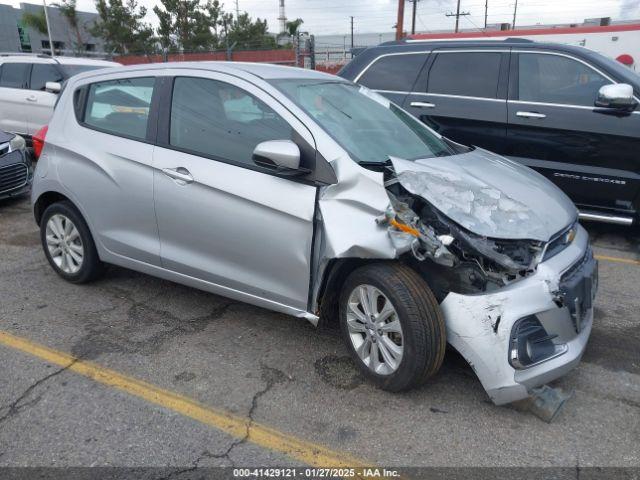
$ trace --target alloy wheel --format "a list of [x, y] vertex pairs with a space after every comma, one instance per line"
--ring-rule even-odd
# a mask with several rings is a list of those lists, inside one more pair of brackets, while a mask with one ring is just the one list
[[397, 370], [402, 360], [404, 345], [402, 329], [398, 315], [390, 300], [378, 289], [371, 285], [360, 285], [351, 292], [348, 300], [347, 313], [347, 327], [352, 344], [358, 356], [369, 369], [380, 375], [389, 375]]
[[57, 267], [63, 272], [67, 274], [75, 274], [81, 269], [84, 258], [84, 249], [79, 231], [71, 220], [63, 214], [55, 214], [47, 221], [45, 234], [47, 246], [50, 256]]

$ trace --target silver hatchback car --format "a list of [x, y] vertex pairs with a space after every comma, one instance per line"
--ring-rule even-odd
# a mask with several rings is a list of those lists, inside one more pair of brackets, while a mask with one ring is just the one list
[[466, 358], [496, 405], [524, 398], [534, 388], [564, 374], [579, 362], [591, 330], [598, 269], [585, 231], [577, 222], [577, 209], [561, 191], [534, 171], [478, 148], [468, 148], [443, 138], [383, 97], [343, 79], [312, 71], [261, 64], [207, 62], [148, 65], [85, 73], [71, 78], [64, 89], [48, 129], [40, 132], [44, 145], [36, 170], [31, 198], [46, 257], [60, 277], [79, 284], [97, 278], [108, 262], [319, 323], [338, 322], [353, 359], [372, 381], [391, 392], [412, 388], [439, 371], [447, 342]]

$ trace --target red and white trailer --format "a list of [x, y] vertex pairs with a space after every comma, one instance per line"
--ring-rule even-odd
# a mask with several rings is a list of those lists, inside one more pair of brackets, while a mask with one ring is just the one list
[[470, 32], [414, 34], [408, 37], [406, 41], [472, 40], [493, 40], [505, 38], [522, 38], [540, 42], [549, 42], [581, 46], [590, 49], [617, 60], [640, 73], [640, 22], [631, 24], [620, 24], [604, 26], [588, 26], [566, 27], [540, 28]]

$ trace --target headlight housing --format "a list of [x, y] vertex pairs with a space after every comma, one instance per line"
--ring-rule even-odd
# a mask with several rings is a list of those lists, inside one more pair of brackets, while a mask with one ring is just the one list
[[23, 137], [19, 135], [16, 135], [9, 141], [10, 151], [14, 151], [19, 150], [24, 151], [26, 148], [26, 143]]

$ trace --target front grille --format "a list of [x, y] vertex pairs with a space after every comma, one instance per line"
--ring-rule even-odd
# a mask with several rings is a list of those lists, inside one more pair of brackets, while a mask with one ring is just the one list
[[15, 164], [3, 167], [0, 167], [0, 193], [6, 192], [12, 190], [22, 187], [27, 183], [28, 175], [28, 169], [25, 164], [19, 163], [21, 164]]

